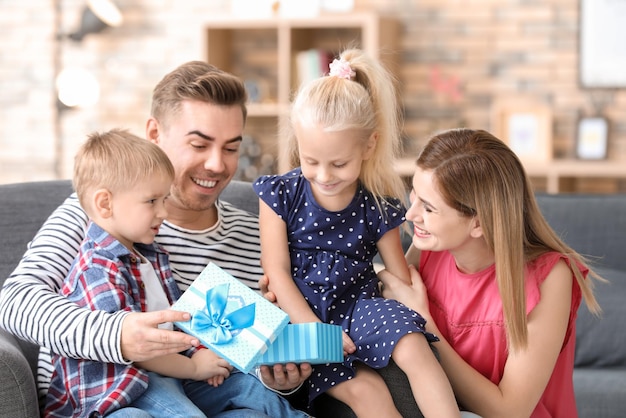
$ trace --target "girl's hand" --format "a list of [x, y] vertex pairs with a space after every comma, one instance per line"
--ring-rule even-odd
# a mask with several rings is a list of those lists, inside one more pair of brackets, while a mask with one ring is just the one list
[[430, 317], [429, 312], [429, 307], [427, 291], [420, 275], [415, 266], [409, 264], [409, 269], [411, 282], [410, 286], [403, 283], [402, 281], [394, 279], [387, 270], [383, 270], [378, 273], [380, 278], [385, 284], [383, 291], [383, 297], [396, 300], [419, 313], [425, 318]]
[[342, 338], [343, 344], [344, 356], [348, 354], [354, 353], [356, 350], [356, 346], [349, 336], [344, 332], [342, 330]]
[[233, 368], [227, 361], [221, 358], [211, 350], [203, 348], [194, 353], [191, 359], [195, 366], [196, 370], [193, 379], [196, 380], [206, 380], [210, 385], [217, 386], [220, 384], [228, 377]]
[[264, 274], [259, 280], [258, 282], [261, 293], [265, 299], [275, 304], [277, 304], [277, 299], [275, 294], [269, 290], [269, 278], [268, 276]]

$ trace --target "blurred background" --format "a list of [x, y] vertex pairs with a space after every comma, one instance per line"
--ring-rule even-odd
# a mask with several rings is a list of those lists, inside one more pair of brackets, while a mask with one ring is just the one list
[[[390, 63], [399, 82], [405, 120], [404, 133], [406, 159], [413, 160], [428, 135], [438, 130], [463, 126], [492, 130], [515, 139], [514, 126], [535, 131], [540, 148], [546, 143], [548, 156], [539, 162], [544, 168], [563, 161], [576, 163], [568, 167], [578, 177], [572, 188], [583, 191], [624, 192], [626, 171], [619, 168], [626, 159], [626, 94], [621, 73], [625, 73], [626, 47], [619, 43], [617, 12], [626, 12], [626, 2], [603, 0], [394, 0], [315, 1], [169, 0], [61, 0], [26, 2], [19, 0], [0, 0], [0, 183], [70, 178], [75, 150], [90, 132], [122, 126], [143, 137], [153, 88], [163, 75], [187, 60], [208, 60], [244, 78], [257, 104], [285, 102], [285, 93], [280, 92], [282, 56], [289, 53], [291, 65], [297, 65], [298, 43], [306, 34], [291, 33], [292, 47], [286, 52], [281, 50], [277, 19], [299, 19], [300, 25], [317, 27], [310, 36], [321, 40], [314, 48], [333, 54], [351, 42], [372, 45], [371, 37], [385, 32], [386, 22], [394, 27], [392, 44], [374, 43]], [[247, 126], [242, 168], [241, 179], [279, 168], [275, 129], [285, 109], [265, 110], [259, 106]], [[607, 131], [600, 130], [600, 149], [580, 150], [580, 125], [587, 118], [601, 118]], [[342, 25], [341, 19], [363, 14], [383, 18], [376, 24], [365, 23], [355, 31]], [[588, 49], [583, 51], [583, 27], [588, 33], [608, 35], [587, 40]], [[538, 173], [537, 186], [545, 188], [545, 179]], [[595, 75], [594, 63], [609, 75]], [[221, 44], [215, 40], [226, 34], [230, 37]], [[311, 51], [310, 41], [300, 49]], [[295, 87], [295, 75], [286, 89]], [[591, 75], [583, 77], [587, 64]]]

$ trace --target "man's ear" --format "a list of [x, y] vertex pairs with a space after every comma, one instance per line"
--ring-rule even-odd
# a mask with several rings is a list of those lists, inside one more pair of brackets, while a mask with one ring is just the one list
[[150, 117], [146, 124], [146, 139], [158, 145], [159, 143], [159, 133], [161, 128], [159, 123], [154, 117]]
[[111, 217], [113, 215], [112, 200], [112, 195], [110, 191], [106, 189], [99, 189], [94, 192], [93, 197], [93, 207], [95, 212], [103, 219]]

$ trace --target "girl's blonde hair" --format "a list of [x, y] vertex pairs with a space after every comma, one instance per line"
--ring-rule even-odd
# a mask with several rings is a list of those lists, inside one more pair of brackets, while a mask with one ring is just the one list
[[292, 169], [300, 165], [297, 141], [294, 131], [294, 126], [321, 126], [325, 131], [332, 132], [354, 129], [358, 131], [364, 143], [375, 133], [378, 138], [372, 157], [363, 163], [360, 176], [363, 186], [370, 191], [379, 203], [389, 197], [405, 200], [406, 192], [401, 178], [394, 169], [394, 163], [401, 150], [400, 117], [395, 81], [391, 74], [377, 61], [369, 57], [360, 49], [349, 49], [340, 54], [339, 59], [345, 61], [354, 74], [350, 79], [336, 76], [325, 76], [302, 85], [293, 100], [290, 116], [290, 122], [286, 128], [285, 136], [287, 140], [287, 158]]
[[[589, 268], [585, 259], [561, 240], [544, 218], [537, 204], [530, 182], [520, 161], [511, 149], [503, 142], [486, 131], [465, 129], [454, 129], [434, 135], [418, 156], [417, 165], [422, 169], [432, 171], [435, 185], [447, 204], [467, 217], [478, 217], [486, 243], [495, 256], [496, 278], [502, 302], [504, 319], [509, 346], [513, 350], [524, 348], [527, 343], [527, 325], [524, 271], [525, 265], [546, 252], [555, 251], [566, 256], [589, 310], [594, 313], [600, 313], [600, 308], [593, 294], [593, 281], [584, 279], [579, 266]], [[596, 279], [603, 280], [594, 272], [590, 269], [590, 275]]]
[[174, 168], [168, 157], [160, 147], [153, 143], [132, 134], [125, 130], [113, 129], [109, 131], [100, 133], [96, 132], [89, 135], [86, 141], [80, 148], [75, 157], [73, 186], [84, 209], [89, 210], [87, 196], [90, 191], [104, 188], [113, 193], [119, 191], [129, 189], [148, 178], [159, 174], [173, 180], [175, 175]]

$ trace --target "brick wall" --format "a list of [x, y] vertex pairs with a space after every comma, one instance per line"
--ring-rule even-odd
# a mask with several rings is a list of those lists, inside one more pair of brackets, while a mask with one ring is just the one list
[[[584, 91], [578, 87], [578, 2], [570, 0], [356, 0], [356, 8], [371, 8], [393, 15], [402, 22], [401, 55], [402, 65], [399, 77], [403, 84], [408, 152], [416, 152], [431, 131], [460, 126], [490, 129], [491, 107], [497, 100], [524, 97], [549, 105], [553, 113], [554, 152], [556, 157], [573, 157], [577, 117], [600, 111], [611, 120], [609, 159], [626, 161], [626, 91]], [[125, 20], [121, 27], [85, 37], [82, 43], [62, 41], [61, 61], [64, 66], [81, 66], [92, 72], [100, 82], [103, 94], [96, 106], [63, 112], [61, 116], [61, 137], [63, 146], [62, 177], [70, 176], [73, 154], [88, 132], [121, 126], [142, 136], [152, 87], [169, 70], [186, 60], [203, 58], [202, 23], [204, 16], [227, 12], [229, 0], [148, 1], [144, 0], [117, 1]], [[54, 178], [55, 123], [53, 78], [53, 65], [55, 42], [55, 1], [25, 2], [18, 0], [0, 0], [2, 11], [0, 15], [0, 89], [0, 182]], [[84, 2], [80, 0], [59, 0], [61, 9], [60, 32], [67, 33], [76, 29]]]

